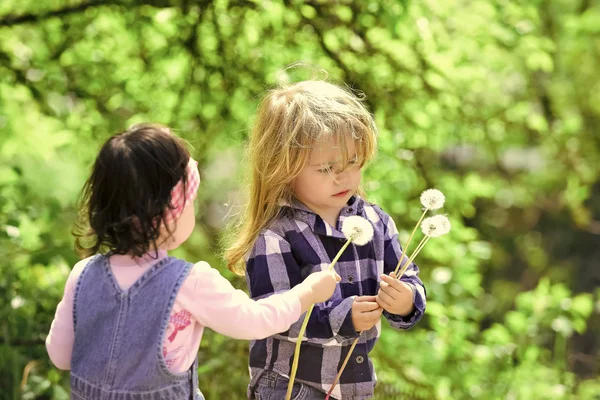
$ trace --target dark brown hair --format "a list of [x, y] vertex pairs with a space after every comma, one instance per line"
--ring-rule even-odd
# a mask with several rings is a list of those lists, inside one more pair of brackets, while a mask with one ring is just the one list
[[79, 213], [72, 232], [75, 237], [75, 248], [81, 256], [88, 256], [98, 253], [127, 254], [141, 256], [150, 250], [157, 250], [157, 240], [161, 233], [161, 227], [164, 223], [166, 207], [174, 207], [170, 204], [172, 188], [182, 179], [185, 187], [187, 183], [186, 167], [190, 156], [183, 141], [170, 133], [169, 129], [161, 125], [147, 124], [139, 124], [113, 136], [104, 143], [96, 159], [90, 176], [83, 187], [79, 201]]

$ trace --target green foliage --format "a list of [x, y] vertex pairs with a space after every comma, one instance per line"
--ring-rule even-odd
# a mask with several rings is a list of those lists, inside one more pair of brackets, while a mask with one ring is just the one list
[[[463, 301], [460, 305], [447, 306], [435, 301], [429, 302], [427, 315], [430, 331], [422, 331], [403, 339], [401, 344], [396, 335], [385, 332], [377, 349], [375, 358], [384, 381], [383, 393], [396, 393], [424, 399], [491, 398], [485, 395], [522, 399], [567, 398], [568, 393], [577, 393], [577, 380], [573, 373], [568, 371], [565, 365], [567, 340], [574, 332], [573, 325], [579, 324], [579, 330], [585, 330], [585, 322], [592, 312], [591, 296], [584, 294], [573, 296], [569, 289], [560, 284], [552, 285], [544, 278], [534, 290], [519, 294], [516, 300], [516, 309], [506, 313], [505, 318], [482, 330], [483, 312]], [[406, 348], [417, 349], [434, 349], [425, 357], [414, 357], [412, 353], [402, 353]], [[400, 361], [395, 354], [402, 354]], [[384, 379], [390, 376], [390, 384]]]
[[[380, 131], [379, 155], [364, 173], [369, 198], [394, 215], [404, 244], [420, 213], [418, 197], [423, 188], [435, 187], [445, 192], [453, 230], [449, 236], [431, 241], [417, 259], [429, 298], [426, 319], [408, 333], [385, 329], [373, 355], [378, 371], [377, 398], [438, 399], [599, 399], [600, 296], [597, 266], [600, 222], [600, 97], [599, 50], [600, 3], [596, 0], [394, 2], [388, 1], [236, 1], [112, 0], [97, 2], [6, 0], [0, 3], [0, 389], [0, 399], [37, 398], [60, 399], [68, 397], [68, 375], [51, 367], [43, 343], [70, 268], [77, 261], [70, 236], [78, 193], [99, 145], [112, 133], [140, 120], [168, 123], [190, 142], [204, 178], [198, 200], [198, 229], [177, 255], [193, 260], [203, 259], [222, 269], [218, 245], [226, 216], [238, 211], [243, 142], [260, 94], [273, 84], [323, 76], [365, 92]], [[202, 389], [208, 398], [245, 398], [247, 343], [206, 332], [200, 351]], [[244, 282], [222, 271], [242, 288]]]

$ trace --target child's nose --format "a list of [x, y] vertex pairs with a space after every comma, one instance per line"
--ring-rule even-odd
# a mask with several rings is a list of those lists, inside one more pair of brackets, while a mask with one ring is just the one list
[[348, 175], [347, 170], [341, 170], [343, 171], [338, 171], [336, 172], [335, 181], [338, 185], [345, 183], [347, 180]]

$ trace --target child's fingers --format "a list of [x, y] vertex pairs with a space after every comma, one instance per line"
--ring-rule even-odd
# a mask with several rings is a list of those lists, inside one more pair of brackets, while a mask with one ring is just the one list
[[369, 311], [371, 312], [362, 313], [360, 316], [360, 320], [364, 323], [368, 325], [370, 327], [376, 323], [379, 319], [381, 316], [383, 309], [381, 308], [376, 309], [378, 310]]
[[384, 293], [393, 298], [394, 299], [398, 297], [400, 293], [395, 288], [388, 284], [384, 282], [381, 282], [379, 292], [379, 294]]
[[[378, 309], [379, 307], [378, 303], [376, 301], [370, 302], [356, 302], [356, 300], [355, 299], [355, 304], [353, 304], [353, 309], [358, 313], [363, 313], [372, 311]], [[373, 296], [375, 299], [376, 300], [375, 296]]]
[[389, 308], [394, 304], [395, 300], [395, 298], [391, 296], [387, 293], [383, 291], [380, 291], [378, 297], [379, 301], [385, 303], [388, 307], [386, 308]]
[[366, 317], [365, 319], [368, 324], [371, 325], [375, 324], [380, 318], [382, 314], [383, 310], [382, 308], [378, 308], [377, 310], [371, 311], [367, 313], [364, 313], [363, 316]]
[[369, 319], [380, 317], [379, 316], [382, 312], [382, 308], [377, 305], [377, 308], [373, 310], [365, 312], [364, 311], [361, 315], [362, 318], [370, 320]]
[[380, 298], [378, 299], [378, 303], [383, 311], [383, 309], [390, 311], [392, 309], [392, 305], [384, 301], [384, 300]]
[[359, 331], [367, 330], [374, 326], [379, 320], [383, 311], [382, 307], [375, 310], [369, 311], [368, 312], [356, 313], [353, 314], [353, 322], [356, 330]]
[[384, 293], [391, 297], [394, 300], [401, 296], [401, 292], [394, 287], [393, 287], [389, 285], [384, 285], [386, 286], [381, 286], [379, 290], [380, 293]]
[[371, 295], [369, 296], [359, 296], [355, 297], [354, 301], [357, 302], [375, 302], [376, 300], [376, 296]]
[[341, 277], [337, 272], [333, 271], [333, 272], [336, 282], [340, 282], [341, 281]]
[[384, 274], [383, 275], [382, 273], [381, 278], [383, 282], [379, 285], [382, 286], [384, 282], [385, 283], [397, 290], [401, 292], [404, 288], [404, 285], [398, 280], [394, 278]]

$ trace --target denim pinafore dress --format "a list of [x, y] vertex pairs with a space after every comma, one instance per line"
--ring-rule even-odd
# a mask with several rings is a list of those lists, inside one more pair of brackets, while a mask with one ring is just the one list
[[108, 256], [98, 255], [87, 264], [79, 278], [75, 289], [73, 313], [75, 336], [71, 364], [71, 398], [79, 400], [200, 400], [204, 399], [198, 388], [197, 369], [197, 357], [189, 370], [183, 373], [173, 373], [169, 371], [163, 357], [163, 341], [175, 299], [182, 284], [188, 275], [192, 265], [186, 261], [170, 257], [160, 260], [147, 271], [127, 290], [120, 289], [111, 271]]

